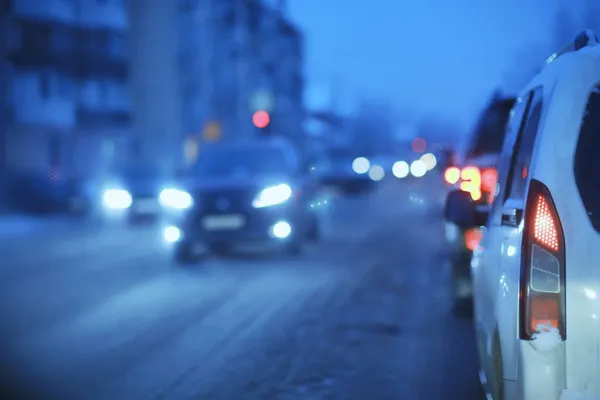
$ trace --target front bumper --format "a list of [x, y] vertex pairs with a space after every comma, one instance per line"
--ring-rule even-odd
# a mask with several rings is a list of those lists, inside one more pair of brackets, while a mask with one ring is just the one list
[[105, 219], [111, 220], [136, 223], [137, 222], [156, 221], [164, 214], [164, 211], [157, 199], [149, 197], [133, 197], [131, 205], [127, 208], [111, 208], [101, 204], [101, 212]]
[[[187, 215], [168, 219], [168, 226], [173, 226], [180, 230], [181, 236], [180, 240], [211, 245], [216, 244], [226, 244], [230, 245], [278, 242], [289, 242], [303, 236], [309, 226], [311, 218], [304, 218], [303, 213], [293, 209], [275, 206], [261, 209], [239, 210], [233, 210], [226, 213], [215, 213], [191, 212]], [[274, 234], [274, 226], [280, 222], [288, 223], [292, 231], [285, 237], [279, 237]], [[208, 221], [227, 221], [237, 221], [227, 226], [208, 225]]]

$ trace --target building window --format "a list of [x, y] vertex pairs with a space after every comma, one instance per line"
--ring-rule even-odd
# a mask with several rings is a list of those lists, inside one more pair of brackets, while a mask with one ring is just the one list
[[56, 85], [57, 89], [56, 91], [59, 96], [64, 99], [70, 99], [73, 95], [73, 87], [72, 82], [68, 77], [63, 75], [59, 75], [56, 79]]
[[49, 151], [50, 165], [54, 168], [60, 167], [61, 163], [61, 141], [59, 135], [53, 135], [49, 137]]
[[16, 24], [12, 24], [9, 31], [8, 36], [8, 50], [17, 50], [21, 49], [22, 45], [23, 37], [23, 32], [21, 26]]
[[51, 94], [51, 86], [50, 77], [46, 74], [41, 74], [39, 80], [39, 84], [40, 96], [45, 99], [49, 98]]
[[108, 101], [109, 94], [108, 92], [109, 90], [107, 82], [99, 82], [98, 87], [98, 95], [99, 103], [102, 105], [106, 105]]
[[126, 51], [125, 50], [125, 40], [122, 35], [115, 33], [111, 33], [108, 39], [109, 41], [108, 45], [109, 47], [109, 51], [111, 55], [117, 57], [121, 57], [125, 56]]
[[0, 10], [3, 12], [8, 12], [12, 11], [14, 7], [13, 4], [13, 0], [5, 0], [1, 2], [0, 3]]
[[196, 4], [196, 1], [194, 0], [180, 0], [179, 5], [180, 10], [183, 11], [191, 11], [195, 8]]
[[52, 30], [51, 35], [51, 45], [52, 49], [61, 52], [67, 52], [73, 49], [73, 38], [68, 31], [61, 29], [55, 29], [57, 30]]

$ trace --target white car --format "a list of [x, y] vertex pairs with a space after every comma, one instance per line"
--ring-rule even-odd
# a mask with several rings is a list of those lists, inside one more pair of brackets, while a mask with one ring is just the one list
[[474, 316], [480, 361], [480, 376], [488, 398], [499, 400], [539, 400], [600, 399], [600, 45], [595, 34], [587, 31], [577, 37], [571, 46], [553, 57], [521, 93], [512, 111], [499, 164], [495, 198], [481, 244], [474, 253], [471, 263], [475, 312]]

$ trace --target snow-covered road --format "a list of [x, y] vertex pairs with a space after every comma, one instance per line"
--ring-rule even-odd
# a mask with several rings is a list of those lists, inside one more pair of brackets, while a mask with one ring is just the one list
[[5, 365], [12, 367], [14, 387], [25, 382], [47, 398], [98, 400], [191, 399], [472, 399], [477, 393], [472, 322], [455, 317], [450, 308], [447, 272], [444, 268], [443, 230], [435, 181], [406, 183], [388, 182], [376, 193], [365, 198], [335, 199], [325, 223], [325, 238], [298, 258], [276, 255], [207, 260], [191, 269], [173, 267], [155, 229], [89, 228], [1, 247], [0, 287]]

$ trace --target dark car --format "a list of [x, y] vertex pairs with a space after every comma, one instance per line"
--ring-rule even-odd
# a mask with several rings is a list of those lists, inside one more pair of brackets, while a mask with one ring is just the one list
[[[365, 158], [352, 155], [349, 151], [337, 150], [331, 150], [321, 158], [316, 168], [316, 175], [322, 184], [339, 189], [345, 193], [357, 193], [369, 190], [373, 187], [373, 182], [368, 176], [369, 162]], [[365, 169], [359, 169], [357, 173], [355, 166], [357, 159], [367, 165]]]
[[285, 143], [263, 140], [256, 143], [225, 145], [213, 145], [203, 150], [191, 172], [188, 191], [194, 204], [190, 208], [173, 219], [164, 231], [165, 240], [173, 244], [175, 261], [183, 264], [194, 260], [198, 246], [213, 254], [226, 254], [238, 245], [275, 243], [292, 253], [298, 253], [305, 242], [317, 239], [319, 230], [318, 215], [311, 206], [316, 196], [317, 189], [293, 148]]
[[[515, 97], [504, 97], [496, 96], [484, 110], [469, 141], [461, 164], [456, 166], [457, 174], [455, 188], [468, 194], [478, 211], [479, 217], [483, 225], [493, 200], [497, 177], [497, 162], [502, 148], [511, 111], [516, 101]], [[458, 226], [450, 221], [455, 219], [452, 214], [458, 212], [449, 196], [446, 205], [446, 234], [452, 271], [452, 282], [455, 305], [460, 306], [470, 304], [472, 297], [470, 267], [470, 262], [473, 250], [477, 247], [481, 238], [481, 230], [477, 228], [467, 228]]]

